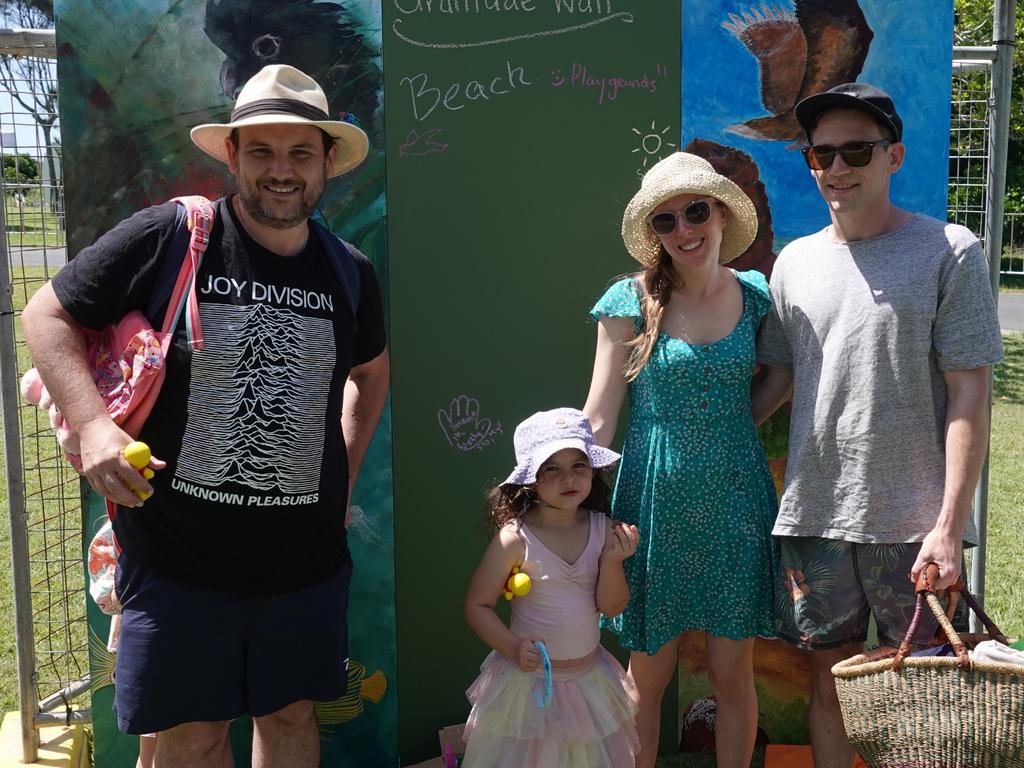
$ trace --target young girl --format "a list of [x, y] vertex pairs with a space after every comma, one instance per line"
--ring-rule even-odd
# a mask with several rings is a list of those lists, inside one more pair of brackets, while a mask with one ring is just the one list
[[[484, 660], [480, 675], [467, 692], [473, 706], [465, 730], [466, 751], [463, 768], [619, 768], [632, 765], [638, 742], [633, 720], [636, 709], [624, 670], [599, 643], [599, 612], [617, 616], [625, 607], [629, 597], [621, 563], [637, 550], [637, 527], [612, 523], [606, 516], [611, 493], [597, 470], [612, 465], [620, 455], [596, 445], [587, 415], [572, 408], [536, 413], [517, 427], [514, 437], [517, 465], [511, 475], [488, 495], [496, 534], [470, 582], [465, 601], [466, 622], [494, 651]], [[514, 567], [531, 577], [531, 589], [525, 596], [512, 598], [510, 626], [506, 628], [493, 609]], [[550, 688], [544, 671], [550, 658]]]

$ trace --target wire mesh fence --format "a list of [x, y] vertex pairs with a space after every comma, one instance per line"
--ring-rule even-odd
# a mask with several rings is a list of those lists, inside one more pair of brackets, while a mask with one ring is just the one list
[[1000, 273], [1008, 275], [1024, 275], [1024, 213], [1004, 213], [1003, 246]]
[[967, 227], [984, 242], [986, 206], [986, 190], [989, 174], [989, 109], [991, 94], [991, 65], [987, 62], [954, 62], [951, 105], [948, 210], [949, 220]]
[[[21, 400], [17, 408], [3, 413], [6, 433], [19, 435], [21, 467], [7, 467], [7, 479], [19, 472], [25, 498], [24, 513], [11, 520], [12, 534], [26, 536], [27, 562], [14, 565], [28, 570], [29, 594], [15, 597], [31, 606], [31, 638], [21, 627], [18, 638], [19, 646], [32, 639], [30, 648], [19, 648], [19, 653], [31, 653], [34, 660], [32, 686], [38, 703], [88, 675], [84, 574], [82, 561], [81, 506], [78, 477], [65, 460], [56, 442], [47, 413]], [[66, 262], [65, 229], [55, 60], [44, 56], [0, 56], [0, 149], [4, 167], [0, 180], [8, 275], [14, 314], [15, 376], [5, 386], [13, 386], [31, 365], [17, 318], [30, 296]], [[22, 535], [12, 529], [22, 525]]]

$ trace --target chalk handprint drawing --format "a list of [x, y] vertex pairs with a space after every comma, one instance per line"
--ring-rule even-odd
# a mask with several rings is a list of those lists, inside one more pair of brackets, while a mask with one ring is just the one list
[[503, 433], [501, 422], [492, 423], [492, 419], [480, 417], [480, 406], [477, 399], [464, 395], [459, 395], [452, 399], [447, 409], [443, 409], [438, 412], [438, 422], [450, 445], [462, 451], [481, 450], [493, 443], [494, 438]]

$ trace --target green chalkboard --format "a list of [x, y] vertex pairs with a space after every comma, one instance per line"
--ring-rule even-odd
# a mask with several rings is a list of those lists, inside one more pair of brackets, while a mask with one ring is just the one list
[[487, 541], [483, 491], [509, 472], [513, 464], [512, 433], [517, 423], [534, 411], [563, 405], [582, 406], [589, 385], [596, 331], [586, 313], [613, 277], [635, 269], [619, 237], [622, 210], [638, 187], [643, 170], [677, 147], [680, 109], [680, 5], [617, 0], [385, 0], [383, 11], [396, 533], [400, 743], [403, 765], [438, 754], [437, 728], [464, 721], [469, 709], [464, 695], [487, 651], [464, 624], [461, 599]]

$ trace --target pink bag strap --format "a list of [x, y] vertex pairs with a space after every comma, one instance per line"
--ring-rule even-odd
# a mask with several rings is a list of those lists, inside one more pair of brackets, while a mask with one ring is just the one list
[[194, 350], [202, 351], [204, 347], [195, 283], [209, 239], [214, 219], [214, 211], [212, 203], [203, 196], [177, 196], [174, 201], [184, 206], [190, 233], [190, 241], [167, 308], [162, 330], [165, 335], [173, 332], [183, 311], [186, 311], [186, 330], [189, 346]]

